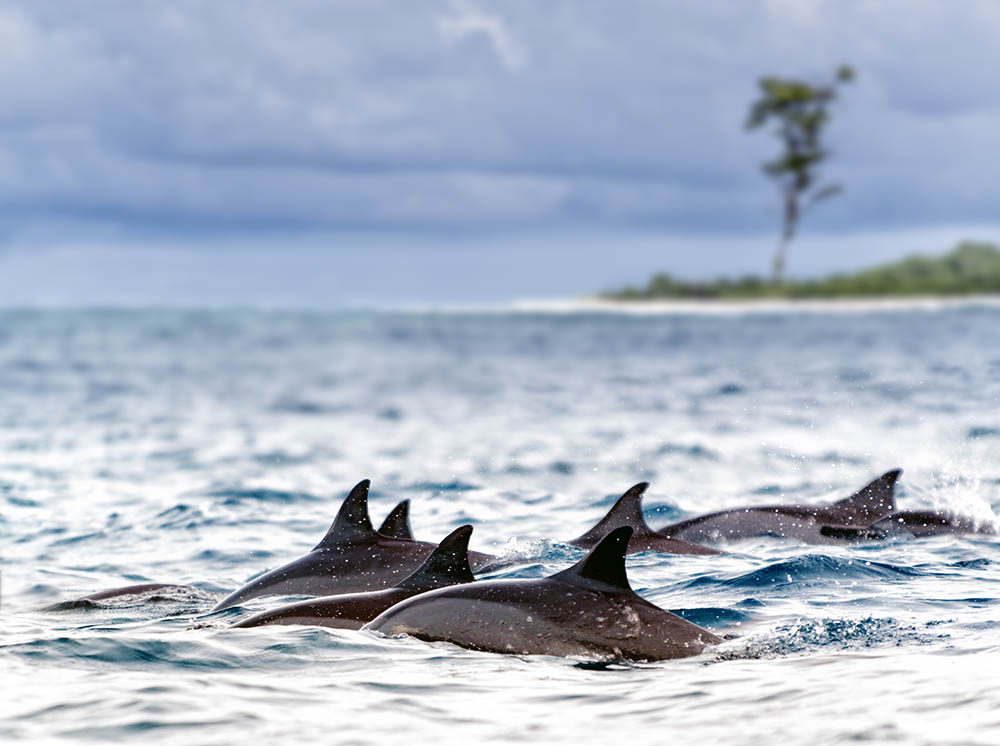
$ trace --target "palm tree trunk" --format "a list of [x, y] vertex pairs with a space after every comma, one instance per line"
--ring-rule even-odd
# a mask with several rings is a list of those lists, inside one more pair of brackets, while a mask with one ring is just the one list
[[772, 268], [772, 284], [776, 286], [781, 284], [785, 268], [788, 240], [783, 232], [774, 256]]
[[788, 245], [794, 239], [799, 211], [798, 206], [798, 193], [792, 189], [785, 193], [784, 203], [783, 224], [782, 233], [774, 256], [772, 282], [776, 286], [780, 285], [784, 278]]

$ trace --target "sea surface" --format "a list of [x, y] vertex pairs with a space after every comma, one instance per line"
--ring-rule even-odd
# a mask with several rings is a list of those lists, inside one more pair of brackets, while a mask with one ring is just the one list
[[[370, 477], [375, 524], [398, 500], [409, 498], [417, 538], [436, 541], [462, 522], [475, 525], [472, 546], [512, 561], [494, 577], [540, 577], [565, 568], [583, 554], [562, 542], [583, 533], [636, 481], [650, 481], [644, 507], [653, 526], [722, 507], [779, 502], [821, 502], [846, 496], [888, 469], [902, 467], [899, 506], [950, 508], [989, 521], [1000, 508], [1000, 307], [974, 304], [879, 307], [841, 306], [661, 310], [642, 314], [582, 309], [311, 313], [253, 311], [76, 310], [0, 312], [0, 743], [278, 744], [283, 743], [418, 743], [995, 744], [1000, 742], [1000, 539], [982, 535], [893, 541], [856, 546], [810, 546], [769, 537], [728, 545], [723, 557], [638, 554], [627, 561], [630, 580], [639, 594], [727, 637], [721, 646], [692, 659], [654, 663], [600, 663], [543, 656], [504, 656], [360, 632], [279, 626], [233, 631], [228, 624], [278, 602], [272, 597], [210, 615], [214, 602], [252, 577], [306, 552], [323, 536], [348, 489]], [[196, 589], [50, 611], [46, 607], [96, 590], [143, 581], [190, 583]]]

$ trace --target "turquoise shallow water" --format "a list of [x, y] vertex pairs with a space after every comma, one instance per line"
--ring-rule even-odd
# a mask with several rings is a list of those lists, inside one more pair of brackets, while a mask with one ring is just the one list
[[[498, 577], [537, 577], [567, 567], [581, 552], [559, 542], [583, 533], [634, 481], [651, 481], [646, 512], [654, 525], [724, 506], [781, 501], [818, 501], [846, 495], [889, 467], [905, 469], [898, 493], [901, 507], [947, 507], [988, 519], [1000, 508], [1000, 309], [970, 306], [934, 310], [727, 314], [489, 313], [308, 313], [115, 311], [0, 312], [0, 547], [2, 563], [0, 739], [6, 742], [129, 742], [227, 744], [250, 738], [352, 743], [529, 741], [543, 743], [635, 742], [991, 744], [1000, 738], [1000, 539], [980, 535], [823, 548], [764, 538], [728, 546], [725, 557], [639, 555], [628, 559], [632, 584], [647, 598], [729, 638], [720, 648], [697, 658], [665, 663], [594, 665], [560, 658], [500, 656], [361, 633], [297, 627], [227, 630], [229, 622], [276, 603], [270, 598], [210, 616], [213, 603], [252, 576], [305, 552], [321, 538], [348, 489], [363, 476], [373, 479], [372, 508], [376, 522], [401, 498], [410, 498], [416, 536], [436, 540], [461, 522], [475, 524], [472, 546], [514, 560]], [[55, 612], [44, 607], [93, 590], [145, 580], [190, 583], [198, 590]]]

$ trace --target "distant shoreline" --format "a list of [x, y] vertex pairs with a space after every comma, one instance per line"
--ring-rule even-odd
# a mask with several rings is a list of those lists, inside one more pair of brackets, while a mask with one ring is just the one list
[[639, 316], [676, 315], [724, 315], [806, 313], [932, 312], [966, 308], [1000, 309], [1000, 293], [941, 296], [937, 295], [810, 299], [763, 298], [755, 299], [664, 299], [636, 301], [621, 301], [598, 296], [570, 298], [529, 298], [491, 303], [410, 303], [387, 305], [306, 306], [277, 304], [241, 305], [154, 304], [148, 305], [34, 305], [0, 306], [0, 317], [87, 314], [107, 315], [158, 314], [186, 316], [209, 315], [288, 315], [295, 316], [424, 314], [429, 315], [554, 315], [593, 314]]
[[[817, 313], [848, 313], [934, 311], [967, 308], [1000, 308], [1000, 293], [951, 296], [932, 295], [910, 296], [816, 298], [694, 299], [617, 300], [600, 297], [571, 300], [530, 300], [514, 302], [510, 310], [526, 313], [600, 313], [642, 316], [681, 314], [700, 315], [732, 315], [798, 312]], [[428, 309], [448, 312], [448, 309]]]
[[731, 301], [744, 302], [882, 299], [887, 298], [945, 298], [1000, 293], [1000, 249], [990, 244], [965, 241], [943, 256], [914, 255], [892, 263], [877, 266], [851, 273], [837, 274], [819, 278], [772, 282], [753, 275], [736, 278], [722, 277], [713, 280], [695, 281], [676, 278], [667, 273], [656, 273], [643, 288], [632, 286], [600, 294], [602, 299], [625, 303], [644, 303], [665, 301]]

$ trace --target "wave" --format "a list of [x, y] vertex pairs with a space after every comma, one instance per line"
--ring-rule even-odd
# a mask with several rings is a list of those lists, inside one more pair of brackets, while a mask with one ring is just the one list
[[684, 587], [693, 588], [713, 585], [731, 588], [779, 588], [787, 586], [801, 586], [834, 581], [874, 579], [889, 580], [925, 575], [929, 573], [917, 569], [864, 559], [843, 558], [819, 554], [809, 554], [769, 565], [734, 577], [726, 578], [709, 574], [700, 576], [686, 583]]
[[675, 614], [699, 626], [715, 628], [722, 628], [734, 625], [738, 625], [751, 620], [752, 616], [748, 613], [733, 609], [718, 607], [706, 607], [704, 608], [690, 608], [670, 609], [671, 613]]
[[838, 650], [909, 644], [920, 644], [925, 645], [949, 638], [947, 633], [925, 631], [933, 628], [933, 623], [922, 626], [906, 624], [892, 618], [868, 617], [857, 619], [830, 618], [803, 620], [779, 626], [765, 633], [739, 638], [723, 645], [715, 654], [718, 661], [745, 659], [771, 658], [830, 648]]
[[222, 498], [221, 505], [236, 505], [246, 502], [281, 503], [288, 504], [302, 502], [316, 502], [325, 499], [311, 493], [262, 488], [256, 489], [222, 489], [208, 492], [207, 495], [214, 498]]

